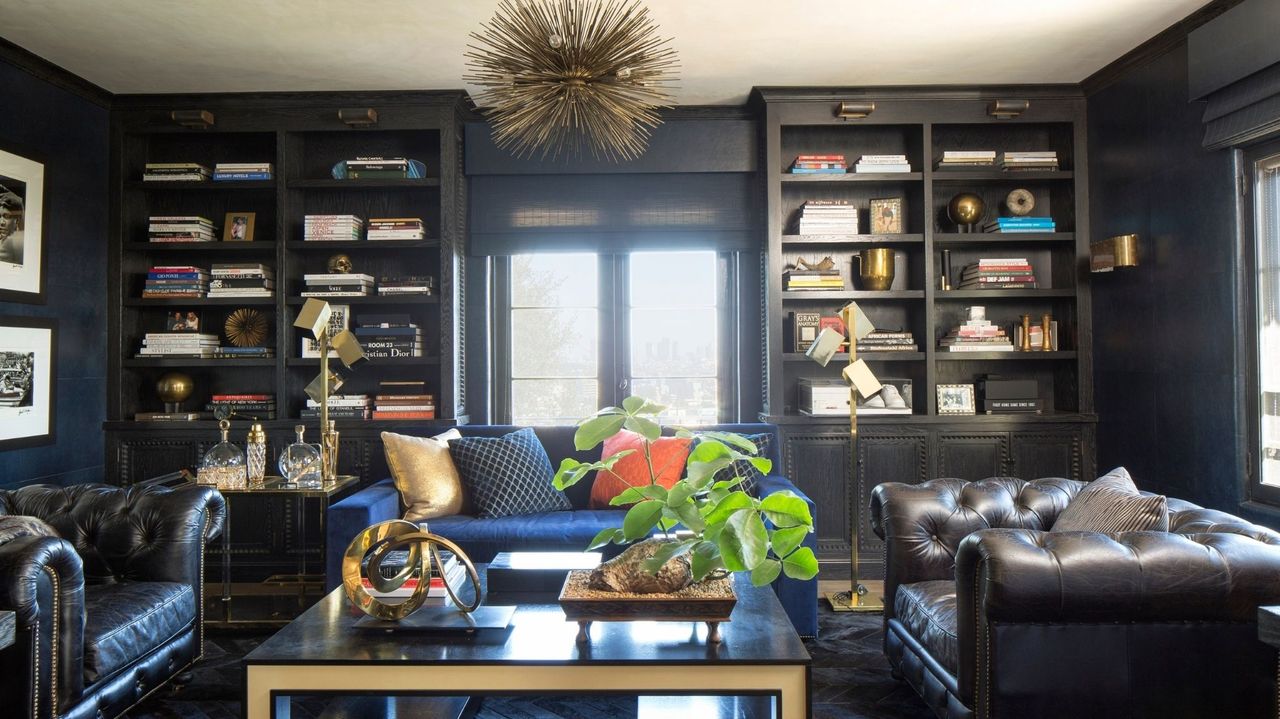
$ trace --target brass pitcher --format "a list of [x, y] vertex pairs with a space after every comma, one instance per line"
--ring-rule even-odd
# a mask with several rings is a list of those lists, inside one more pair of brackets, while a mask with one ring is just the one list
[[859, 267], [859, 276], [862, 289], [872, 291], [885, 291], [890, 289], [895, 275], [895, 254], [892, 249], [882, 248], [861, 250], [853, 256]]

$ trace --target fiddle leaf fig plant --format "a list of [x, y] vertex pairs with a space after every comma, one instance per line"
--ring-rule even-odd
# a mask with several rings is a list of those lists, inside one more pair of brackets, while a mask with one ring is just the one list
[[[645, 539], [656, 529], [667, 532], [683, 526], [687, 536], [667, 542], [641, 565], [644, 570], [655, 575], [670, 560], [687, 555], [694, 582], [735, 572], [749, 572], [753, 585], [769, 584], [781, 574], [804, 581], [817, 575], [818, 564], [812, 549], [801, 545], [806, 536], [815, 530], [807, 502], [789, 489], [758, 498], [743, 490], [743, 462], [767, 476], [773, 465], [749, 439], [734, 433], [707, 431], [696, 433], [697, 441], [689, 455], [683, 477], [668, 489], [658, 483], [651, 452], [662, 431], [656, 417], [666, 408], [639, 396], [625, 398], [621, 407], [607, 407], [579, 424], [574, 437], [578, 451], [592, 449], [625, 429], [643, 437], [642, 451], [649, 476], [649, 484], [628, 488], [610, 500], [613, 506], [630, 505], [620, 527], [603, 530], [592, 541], [587, 550]], [[637, 450], [625, 450], [593, 462], [581, 462], [571, 458], [563, 459], [552, 481], [561, 491], [594, 472], [611, 470], [619, 460]], [[685, 428], [677, 428], [675, 436], [692, 439], [696, 435]]]

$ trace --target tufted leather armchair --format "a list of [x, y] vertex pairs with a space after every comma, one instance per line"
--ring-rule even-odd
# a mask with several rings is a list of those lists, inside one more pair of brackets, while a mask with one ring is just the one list
[[118, 487], [92, 484], [72, 486], [34, 485], [0, 493], [0, 513], [37, 516], [56, 529], [61, 538], [24, 536], [0, 545], [0, 608], [17, 612], [16, 643], [0, 652], [0, 715], [32, 719], [116, 717], [195, 662], [202, 655], [203, 561], [205, 543], [219, 535], [225, 516], [224, 498], [214, 489], [192, 485], [169, 488], [157, 486]]
[[1227, 514], [1169, 497], [1170, 531], [1129, 533], [1047, 532], [1064, 507], [1086, 484], [1070, 480], [995, 478], [974, 482], [941, 478], [918, 485], [884, 483], [873, 489], [871, 525], [885, 543], [885, 652], [896, 674], [913, 686], [939, 717], [946, 719], [1006, 717], [1066, 718], [1279, 717], [1277, 703], [1278, 653], [1257, 640], [1256, 607], [1280, 602], [1280, 534]]

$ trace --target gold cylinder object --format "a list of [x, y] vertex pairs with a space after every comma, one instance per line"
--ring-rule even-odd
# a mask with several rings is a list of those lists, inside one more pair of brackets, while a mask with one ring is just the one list
[[1109, 238], [1114, 245], [1115, 267], [1136, 267], [1138, 263], [1138, 234], [1126, 234]]
[[[343, 556], [342, 571], [344, 590], [351, 603], [370, 616], [387, 621], [403, 619], [419, 609], [426, 599], [433, 568], [444, 581], [446, 592], [460, 612], [470, 613], [480, 606], [482, 595], [478, 573], [467, 554], [458, 546], [446, 538], [427, 532], [410, 522], [396, 519], [379, 523], [365, 529], [353, 539]], [[440, 547], [452, 552], [465, 569], [475, 597], [469, 602], [461, 601], [448, 581], [439, 552]], [[364, 585], [366, 579], [372, 588], [380, 592], [391, 592], [401, 586], [417, 572], [418, 581], [411, 595], [399, 604], [386, 603], [371, 595]], [[408, 558], [404, 567], [394, 577], [384, 577], [380, 566], [388, 554], [399, 549], [407, 549]], [[366, 556], [369, 562], [362, 569]]]
[[247, 481], [251, 483], [260, 483], [264, 480], [266, 465], [266, 447], [267, 437], [261, 423], [253, 422], [246, 438], [246, 467]]
[[1041, 351], [1050, 351], [1053, 349], [1051, 333], [1051, 325], [1052, 319], [1050, 313], [1044, 313], [1041, 318], [1042, 334]]
[[891, 288], [895, 275], [895, 252], [891, 249], [883, 248], [864, 249], [853, 256], [859, 267], [860, 286], [863, 290], [876, 291], [886, 291]]
[[1031, 351], [1030, 330], [1030, 315], [1024, 314], [1021, 317], [1021, 334], [1019, 346], [1019, 351]]

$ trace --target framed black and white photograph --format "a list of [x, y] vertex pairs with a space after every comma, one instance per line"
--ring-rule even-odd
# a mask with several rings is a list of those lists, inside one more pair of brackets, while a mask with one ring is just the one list
[[940, 384], [936, 386], [937, 398], [937, 415], [973, 415], [976, 411], [974, 384]]
[[48, 318], [12, 317], [0, 316], [0, 451], [54, 442], [55, 404], [56, 320]]
[[45, 302], [43, 269], [44, 263], [44, 164], [32, 158], [0, 148], [0, 301], [39, 303]]

